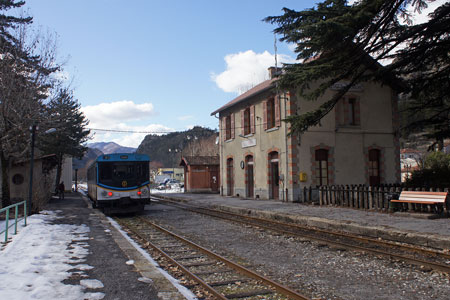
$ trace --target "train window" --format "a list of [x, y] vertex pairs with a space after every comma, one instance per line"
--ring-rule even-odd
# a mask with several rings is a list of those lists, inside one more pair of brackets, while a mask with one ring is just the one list
[[99, 176], [100, 180], [108, 180], [112, 179], [112, 168], [111, 164], [107, 163], [103, 163], [105, 164], [99, 164]]

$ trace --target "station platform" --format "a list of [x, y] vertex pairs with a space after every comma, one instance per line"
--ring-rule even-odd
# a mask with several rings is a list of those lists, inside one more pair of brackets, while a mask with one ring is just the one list
[[[89, 227], [87, 243], [89, 252], [84, 263], [92, 268], [83, 272], [91, 279], [98, 280], [103, 283], [103, 287], [95, 290], [105, 295], [102, 299], [134, 299], [169, 300], [187, 299], [174, 285], [173, 281], [168, 279], [138, 248], [134, 247], [131, 241], [124, 236], [111, 220], [98, 210], [92, 208], [91, 202], [83, 195], [79, 193], [65, 194], [65, 199], [61, 200], [53, 197], [44, 209], [57, 212], [58, 217], [57, 224], [78, 225], [84, 224]], [[64, 281], [65, 283], [78, 285], [80, 280], [75, 278]]]
[[154, 196], [210, 207], [241, 214], [284, 221], [293, 222], [318, 228], [346, 232], [359, 235], [431, 247], [450, 251], [450, 218], [444, 218], [430, 219], [419, 213], [387, 213], [365, 210], [361, 210], [339, 207], [323, 206], [268, 200], [245, 199], [234, 197], [221, 196], [217, 194], [160, 193], [155, 193]]

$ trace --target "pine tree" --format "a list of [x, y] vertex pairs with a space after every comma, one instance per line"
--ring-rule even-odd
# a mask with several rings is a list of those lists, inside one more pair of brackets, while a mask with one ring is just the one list
[[[265, 21], [279, 26], [273, 31], [282, 36], [280, 40], [296, 44], [297, 58], [304, 62], [285, 65], [286, 74], [282, 76], [280, 81], [281, 87], [288, 88], [299, 87], [303, 96], [314, 101], [336, 82], [345, 81], [350, 83], [344, 89], [338, 92], [315, 111], [302, 115], [289, 117], [286, 121], [291, 123], [293, 132], [302, 132], [315, 125], [330, 111], [341, 97], [353, 86], [359, 83], [372, 80], [391, 84], [408, 99], [405, 114], [415, 121], [407, 123], [409, 129], [427, 129], [433, 139], [440, 140], [450, 136], [449, 118], [450, 114], [449, 92], [450, 88], [450, 38], [450, 3], [444, 3], [430, 14], [427, 22], [414, 25], [407, 9], [410, 5], [419, 13], [433, 0], [361, 0], [350, 6], [345, 0], [327, 0], [320, 3], [314, 8], [298, 11], [284, 8], [284, 15], [267, 17]], [[311, 90], [307, 84], [317, 80], [323, 80], [319, 88]]]
[[39, 136], [38, 147], [44, 154], [55, 154], [57, 161], [57, 171], [55, 181], [55, 187], [60, 183], [63, 160], [65, 156], [70, 156], [81, 159], [88, 148], [84, 145], [89, 139], [90, 130], [86, 128], [88, 121], [80, 110], [81, 106], [74, 97], [72, 91], [67, 88], [60, 88], [53, 99], [47, 105], [47, 109], [46, 114], [49, 121], [47, 126], [50, 126], [56, 129], [55, 132]]

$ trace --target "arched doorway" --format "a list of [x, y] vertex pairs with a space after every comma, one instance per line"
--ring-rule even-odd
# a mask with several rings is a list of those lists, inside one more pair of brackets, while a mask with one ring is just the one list
[[233, 168], [233, 158], [228, 158], [227, 161], [227, 196], [232, 196], [234, 193], [233, 188], [234, 190], [234, 180], [233, 176], [234, 172]]
[[246, 193], [246, 197], [251, 198], [255, 197], [254, 196], [254, 167], [253, 156], [249, 155], [245, 157], [245, 173]]
[[269, 161], [269, 198], [272, 199], [279, 199], [279, 159], [278, 152], [271, 152], [268, 157]]

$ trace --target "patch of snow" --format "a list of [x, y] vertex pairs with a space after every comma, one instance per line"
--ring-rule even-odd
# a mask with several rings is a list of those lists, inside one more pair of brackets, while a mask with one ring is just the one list
[[99, 280], [93, 279], [82, 279], [84, 280], [80, 280], [80, 285], [90, 289], [99, 289], [104, 287], [103, 283]]
[[84, 246], [73, 241], [86, 238], [90, 228], [85, 225], [49, 224], [54, 220], [61, 218], [53, 211], [43, 211], [42, 213], [33, 215], [27, 218], [27, 226], [21, 228], [19, 234], [11, 236], [11, 242], [4, 246], [0, 252], [0, 299], [59, 299], [72, 300], [85, 299], [103, 299], [98, 295], [88, 298], [84, 292], [84, 287], [80, 285], [67, 285], [61, 282], [73, 274], [69, 271], [75, 268], [68, 263], [74, 260], [84, 260], [88, 253]]
[[85, 294], [83, 299], [86, 300], [100, 300], [104, 298], [105, 296], [105, 294], [100, 292], [95, 292], [97, 293], [87, 293]]
[[137, 279], [139, 280], [138, 281], [150, 284], [154, 283], [153, 282], [153, 280], [149, 278], [145, 277], [141, 277]]
[[80, 264], [75, 266], [74, 265], [73, 269], [76, 269], [84, 271], [87, 270], [93, 269], [94, 267], [84, 264]]
[[134, 264], [134, 260], [129, 260], [125, 263], [128, 265], [133, 265]]

